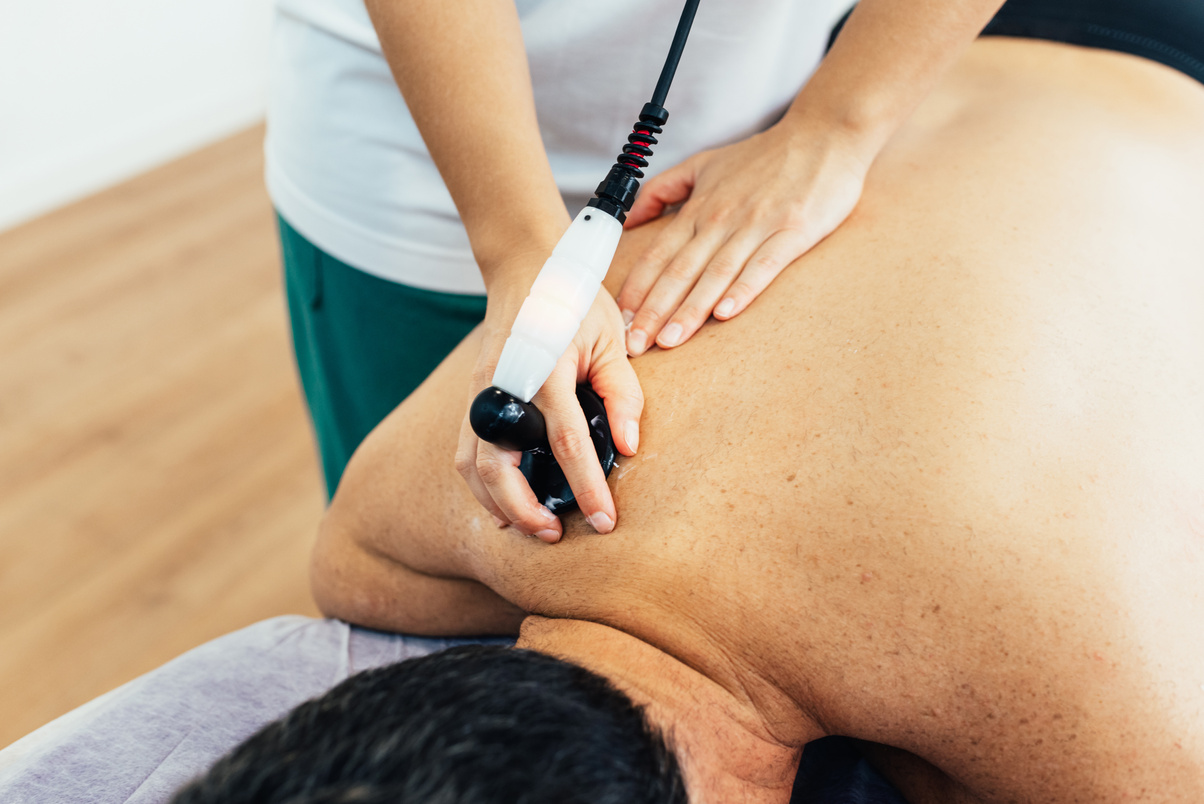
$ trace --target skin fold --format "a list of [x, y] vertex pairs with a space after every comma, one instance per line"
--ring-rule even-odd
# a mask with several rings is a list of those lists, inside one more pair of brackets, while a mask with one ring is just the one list
[[[875, 161], [858, 206], [844, 225], [787, 269], [739, 318], [702, 328], [689, 344], [632, 361], [646, 396], [638, 453], [621, 459], [608, 481], [621, 515], [612, 534], [596, 534], [579, 515], [566, 517], [564, 539], [552, 545], [495, 526], [451, 466], [461, 415], [458, 404], [478, 355], [474, 334], [366, 440], [351, 462], [319, 535], [313, 566], [314, 592], [325, 613], [369, 626], [420, 633], [514, 633], [529, 612], [522, 643], [598, 668], [643, 703], [679, 746], [694, 801], [785, 801], [801, 744], [823, 734], [844, 734], [879, 745], [877, 760], [912, 801], [1204, 801], [1204, 351], [1204, 87], [1168, 68], [1126, 55], [1040, 42], [992, 38], [977, 41]], [[660, 220], [627, 233], [606, 287], [617, 292], [631, 263], [665, 223]]]

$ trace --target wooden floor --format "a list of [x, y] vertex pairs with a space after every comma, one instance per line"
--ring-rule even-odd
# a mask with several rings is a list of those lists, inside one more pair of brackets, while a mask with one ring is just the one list
[[261, 128], [256, 128], [0, 236], [0, 747], [77, 705], [213, 637], [263, 618], [289, 612], [314, 614], [306, 579], [307, 554], [323, 505], [316, 462], [288, 344], [273, 213], [262, 184]]

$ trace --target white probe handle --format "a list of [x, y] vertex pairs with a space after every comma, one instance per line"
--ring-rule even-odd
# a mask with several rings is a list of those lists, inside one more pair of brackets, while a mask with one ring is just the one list
[[539, 273], [515, 320], [492, 379], [493, 385], [527, 402], [538, 392], [569, 345], [595, 298], [612, 260], [622, 232], [622, 224], [612, 216], [596, 208], [586, 207], [573, 220]]

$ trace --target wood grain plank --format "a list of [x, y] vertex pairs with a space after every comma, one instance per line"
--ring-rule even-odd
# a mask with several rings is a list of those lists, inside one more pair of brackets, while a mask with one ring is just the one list
[[0, 236], [0, 747], [39, 725], [215, 636], [279, 613], [317, 614], [308, 594], [305, 564], [323, 503], [319, 474], [290, 353], [272, 209], [262, 185], [262, 127], [257, 127]]

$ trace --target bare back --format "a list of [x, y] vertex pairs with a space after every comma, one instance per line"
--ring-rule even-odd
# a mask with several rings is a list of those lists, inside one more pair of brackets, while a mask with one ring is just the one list
[[[492, 527], [451, 466], [476, 340], [468, 339], [368, 442], [388, 443], [421, 421], [424, 434], [400, 460], [414, 480], [406, 528], [478, 532], [480, 577], [528, 612], [602, 622], [639, 637], [715, 678], [741, 673], [742, 662], [812, 710], [824, 729], [902, 748], [922, 757], [988, 799], [1103, 801], [1144, 790], [1151, 801], [1204, 796], [1204, 368], [1204, 88], [1169, 69], [1128, 56], [1044, 43], [981, 39], [875, 163], [860, 206], [840, 229], [785, 272], [744, 315], [724, 324], [710, 323], [681, 349], [651, 352], [634, 362], [647, 398], [639, 455], [620, 461], [610, 479], [620, 517], [615, 532], [601, 537], [570, 518], [563, 542], [551, 546]], [[617, 290], [624, 267], [650, 229], [629, 234], [607, 285]]]

